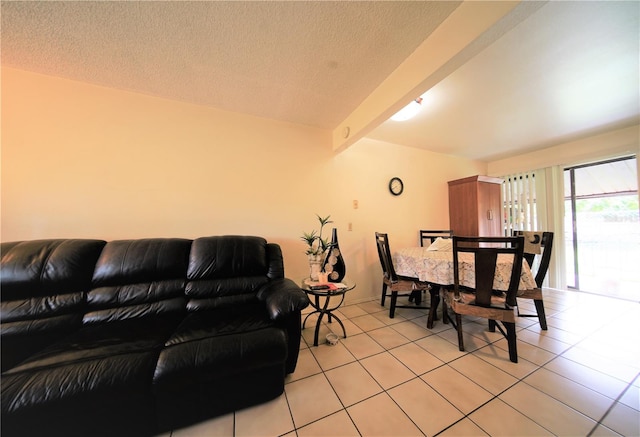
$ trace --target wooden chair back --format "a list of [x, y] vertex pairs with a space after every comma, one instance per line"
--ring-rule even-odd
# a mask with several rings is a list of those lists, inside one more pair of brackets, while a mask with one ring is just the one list
[[419, 236], [420, 246], [424, 248], [426, 241], [430, 244], [434, 242], [436, 238], [440, 237], [443, 238], [450, 238], [454, 235], [452, 230], [419, 230]]
[[397, 282], [398, 278], [393, 265], [391, 253], [388, 240], [388, 236], [386, 233], [382, 233], [376, 232], [375, 234], [378, 253], [384, 276], [392, 282]]
[[522, 267], [524, 244], [524, 237], [463, 237], [453, 236], [453, 245], [454, 289], [455, 296], [459, 298], [460, 290], [460, 276], [459, 255], [463, 253], [471, 253], [475, 259], [475, 306], [490, 307], [494, 280], [499, 255], [513, 256], [513, 265], [510, 276], [509, 286], [506, 292], [506, 304], [512, 307], [517, 306], [516, 297], [519, 285]]
[[[542, 254], [538, 256], [539, 262], [535, 276], [535, 280], [538, 288], [541, 288], [549, 267], [552, 252], [554, 233], [545, 230], [542, 234], [541, 242]], [[524, 257], [529, 265], [529, 267], [533, 269], [537, 254], [531, 253], [524, 253]], [[514, 236], [522, 236], [524, 232], [520, 231], [514, 231]]]

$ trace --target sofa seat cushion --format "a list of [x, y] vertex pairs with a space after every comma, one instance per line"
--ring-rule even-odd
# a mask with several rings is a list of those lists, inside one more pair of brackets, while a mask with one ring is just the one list
[[159, 319], [133, 320], [116, 323], [87, 326], [45, 349], [2, 374], [2, 416], [16, 410], [45, 405], [64, 407], [66, 399], [101, 399], [112, 395], [119, 397], [130, 408], [138, 408], [128, 398], [139, 399], [140, 395], [150, 393], [151, 382], [158, 355], [171, 330], [177, 326], [177, 320]]
[[255, 303], [240, 307], [196, 312], [188, 315], [168, 340], [160, 354], [154, 377], [154, 384], [159, 385], [165, 384], [174, 385], [198, 383], [223, 378], [229, 375], [237, 374], [265, 367], [282, 364], [284, 377], [284, 365], [287, 355], [287, 335], [281, 328], [275, 327], [263, 305]]
[[101, 435], [150, 435], [155, 433], [154, 399], [151, 392], [151, 383], [159, 352], [172, 331], [178, 324], [178, 319], [154, 318], [93, 325], [85, 327], [54, 344], [2, 374], [1, 400], [2, 404], [2, 433], [8, 435], [62, 435], [66, 436]]

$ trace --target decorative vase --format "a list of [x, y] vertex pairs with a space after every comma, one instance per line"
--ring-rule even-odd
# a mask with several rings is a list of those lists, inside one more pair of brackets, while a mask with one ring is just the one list
[[328, 248], [327, 253], [322, 266], [322, 270], [328, 273], [328, 280], [331, 282], [340, 282], [344, 278], [346, 271], [346, 267], [339, 246], [337, 234], [337, 229], [333, 227], [332, 234], [332, 238]]
[[324, 257], [324, 253], [319, 254], [309, 254], [310, 278], [313, 281], [318, 281], [320, 272], [322, 267]]

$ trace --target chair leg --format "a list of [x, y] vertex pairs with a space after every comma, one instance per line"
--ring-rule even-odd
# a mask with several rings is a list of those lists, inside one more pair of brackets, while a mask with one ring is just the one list
[[392, 291], [391, 293], [391, 297], [390, 310], [389, 317], [393, 319], [395, 314], [396, 303], [398, 296], [398, 292], [396, 291]]
[[540, 325], [542, 330], [547, 330], [546, 316], [545, 313], [544, 304], [542, 300], [534, 300], [534, 302], [536, 309]]
[[413, 302], [417, 305], [420, 305], [422, 300], [421, 290], [413, 290], [410, 294], [409, 298], [409, 302]]
[[439, 290], [435, 287], [429, 288], [430, 296], [430, 306], [427, 323], [427, 328], [432, 330], [433, 326], [434, 320], [437, 319], [437, 309], [440, 301]]
[[456, 313], [456, 325], [458, 337], [459, 349], [460, 351], [464, 351], [463, 333], [462, 330], [462, 320], [461, 315]]
[[384, 306], [385, 302], [386, 295], [387, 285], [386, 283], [383, 283], [382, 286], [381, 307], [382, 306]]
[[447, 306], [447, 302], [445, 298], [443, 298], [441, 299], [442, 305], [442, 316], [443, 322], [444, 324], [448, 324], [449, 322]]
[[507, 332], [507, 338], [509, 353], [510, 361], [516, 363], [518, 362], [517, 349], [516, 336], [516, 332], [515, 323], [511, 322], [503, 322]]
[[492, 319], [489, 319], [488, 322], [488, 328], [489, 332], [495, 332], [496, 326], [496, 321]]

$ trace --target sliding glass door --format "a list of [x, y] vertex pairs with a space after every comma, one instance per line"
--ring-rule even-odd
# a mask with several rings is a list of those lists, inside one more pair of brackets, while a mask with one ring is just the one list
[[615, 160], [580, 166], [565, 169], [565, 242], [567, 285], [578, 290], [640, 301], [640, 230], [636, 157], [629, 157]]

